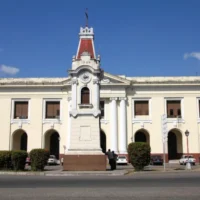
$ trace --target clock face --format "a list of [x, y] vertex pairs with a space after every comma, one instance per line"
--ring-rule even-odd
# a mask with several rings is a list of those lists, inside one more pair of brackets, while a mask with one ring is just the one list
[[80, 77], [82, 82], [86, 83], [90, 81], [91, 77], [89, 72], [86, 72], [82, 73]]

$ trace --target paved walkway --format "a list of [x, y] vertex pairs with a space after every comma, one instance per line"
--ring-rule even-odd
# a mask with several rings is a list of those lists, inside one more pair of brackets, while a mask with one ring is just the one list
[[[64, 171], [62, 170], [62, 166], [59, 165], [55, 166], [47, 166], [45, 167], [45, 171], [41, 172], [32, 172], [29, 165], [26, 167], [26, 171], [22, 172], [4, 171], [0, 171], [0, 175], [23, 175], [52, 176], [90, 176], [88, 175], [97, 176], [118, 176], [129, 175], [133, 175], [137, 173], [149, 173], [147, 174], [153, 173], [151, 174], [158, 173], [163, 173], [164, 171], [164, 167], [162, 166], [149, 166], [145, 167], [144, 171], [139, 172], [135, 172], [131, 164], [130, 164], [126, 166], [117, 166], [117, 169], [112, 171], [108, 168], [110, 167], [108, 165], [106, 171]], [[165, 172], [186, 172], [186, 167], [178, 164], [166, 164], [166, 168]], [[200, 165], [198, 164], [194, 166], [193, 165], [191, 170], [187, 170], [188, 172], [199, 171], [200, 171]]]
[[105, 171], [63, 171], [61, 164], [56, 166], [46, 166], [44, 171], [42, 172], [32, 172], [30, 166], [26, 166], [25, 171], [21, 172], [7, 171], [0, 171], [0, 175], [25, 175], [50, 176], [82, 176], [86, 175], [86, 176], [90, 175], [97, 176], [120, 176], [124, 175], [128, 173], [128, 169], [133, 169], [131, 165], [125, 166], [117, 166], [119, 167], [115, 170], [110, 170], [109, 166], [107, 166], [107, 170]]

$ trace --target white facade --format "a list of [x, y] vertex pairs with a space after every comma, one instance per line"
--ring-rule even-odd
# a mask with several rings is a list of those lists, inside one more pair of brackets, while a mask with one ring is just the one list
[[[96, 142], [100, 141], [98, 137], [103, 137], [102, 144], [104, 148], [113, 150], [120, 154], [127, 154], [127, 145], [131, 142], [137, 141], [137, 133], [143, 134], [140, 139], [145, 137], [145, 141], [150, 144], [152, 154], [163, 154], [163, 149], [161, 123], [161, 115], [167, 114], [167, 127], [168, 131], [171, 135], [165, 145], [166, 152], [170, 154], [168, 159], [174, 159], [187, 152], [185, 131], [189, 129], [189, 152], [196, 157], [200, 157], [200, 111], [199, 107], [200, 93], [200, 77], [135, 77], [115, 76], [100, 70], [100, 57], [95, 55], [95, 51], [93, 39], [93, 29], [85, 28], [81, 28], [80, 39], [77, 55], [73, 57], [71, 70], [69, 72], [70, 77], [62, 78], [38, 78], [0, 79], [0, 114], [1, 131], [0, 150], [23, 149], [22, 140], [22, 134], [25, 132], [27, 136], [27, 152], [34, 148], [41, 148], [52, 149], [55, 141], [59, 147], [59, 154], [65, 154], [71, 149], [81, 148], [84, 149], [90, 148], [87, 142], [87, 148], [84, 143], [74, 143], [68, 141], [77, 141], [77, 138], [83, 137], [87, 140], [88, 135], [76, 135], [77, 128], [82, 124], [90, 122], [91, 128], [94, 123], [93, 129], [89, 131], [95, 134]], [[16, 113], [15, 102], [28, 102], [28, 112], [27, 117], [23, 118], [14, 117]], [[48, 118], [46, 112], [48, 102], [56, 102], [60, 109], [57, 117], [53, 118]], [[89, 104], [85, 107], [81, 102], [81, 91], [83, 87], [88, 87], [90, 91], [89, 96]], [[136, 102], [143, 102], [148, 106], [146, 114], [138, 115], [135, 111]], [[168, 109], [168, 102], [175, 102], [179, 107], [176, 116]], [[99, 101], [104, 101], [104, 116], [101, 117], [99, 126], [97, 126], [101, 109], [99, 105]], [[86, 45], [81, 43], [83, 39], [91, 40], [91, 44], [87, 44], [84, 50], [81, 51], [81, 45]], [[56, 141], [50, 139], [53, 132], [57, 132]], [[82, 120], [81, 116], [89, 115]], [[94, 143], [91, 143], [91, 149], [94, 148]], [[172, 116], [171, 118], [168, 112], [171, 112]]]

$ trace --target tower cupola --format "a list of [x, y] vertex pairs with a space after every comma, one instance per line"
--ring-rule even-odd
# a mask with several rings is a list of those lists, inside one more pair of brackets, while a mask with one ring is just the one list
[[88, 28], [87, 26], [84, 28], [80, 27], [79, 39], [80, 37], [79, 41], [78, 50], [77, 49], [76, 59], [81, 59], [81, 56], [84, 55], [89, 55], [91, 59], [96, 59], [94, 44], [94, 35], [93, 28]]

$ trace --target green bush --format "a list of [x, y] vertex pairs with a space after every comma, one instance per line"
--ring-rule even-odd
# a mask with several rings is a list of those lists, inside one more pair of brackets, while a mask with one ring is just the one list
[[43, 149], [33, 149], [32, 151], [31, 149], [30, 155], [31, 165], [31, 169], [34, 171], [43, 171], [49, 157], [49, 152], [47, 150]]
[[128, 153], [130, 161], [130, 162], [133, 166], [136, 171], [139, 171], [144, 169], [144, 167], [150, 163], [150, 156], [151, 150], [150, 146], [146, 143], [142, 142], [136, 142], [134, 143], [130, 143], [128, 146]]
[[19, 150], [15, 150], [17, 151], [12, 151], [11, 157], [13, 168], [15, 171], [22, 170], [24, 170], [25, 166], [26, 159], [28, 155], [29, 154], [25, 151]]
[[10, 169], [12, 168], [11, 157], [11, 151], [0, 151], [0, 169], [7, 169], [5, 170]]

